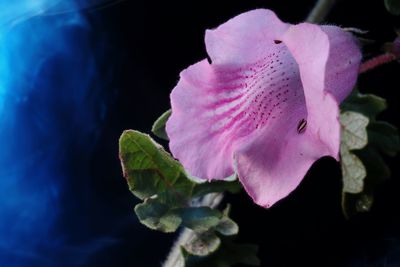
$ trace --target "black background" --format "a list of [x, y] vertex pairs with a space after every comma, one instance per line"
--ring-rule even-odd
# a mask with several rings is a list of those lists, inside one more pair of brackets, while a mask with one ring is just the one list
[[[302, 22], [315, 2], [310, 0], [198, 1], [127, 1], [102, 9], [87, 11], [89, 17], [100, 17], [94, 24], [98, 32], [108, 32], [111, 49], [109, 53], [109, 67], [114, 69], [112, 82], [109, 89], [115, 100], [107, 115], [105, 124], [100, 134], [100, 140], [91, 160], [91, 182], [93, 190], [87, 209], [83, 210], [81, 216], [87, 216], [91, 235], [112, 235], [116, 242], [93, 254], [88, 261], [87, 266], [143, 267], [158, 266], [166, 256], [175, 236], [152, 231], [139, 224], [132, 210], [137, 200], [130, 194], [122, 176], [118, 156], [118, 139], [123, 130], [131, 128], [150, 133], [152, 122], [163, 112], [169, 108], [169, 93], [175, 85], [180, 71], [207, 56], [203, 40], [205, 29], [215, 27], [236, 15], [255, 8], [269, 8], [275, 11], [283, 21], [294, 23]], [[297, 190], [269, 210], [257, 207], [245, 193], [233, 196], [227, 196], [226, 201], [232, 203], [232, 216], [240, 226], [239, 241], [260, 244], [259, 256], [263, 266], [400, 266], [400, 190], [398, 158], [388, 158], [393, 174], [393, 178], [378, 188], [371, 212], [346, 220], [341, 213], [341, 175], [338, 163], [329, 158], [322, 159], [313, 166]], [[395, 39], [396, 18], [387, 13], [381, 0], [356, 1], [342, 0], [335, 7], [327, 19], [328, 23], [346, 27], [354, 27], [369, 31], [365, 36], [381, 43]], [[389, 108], [379, 117], [398, 125], [399, 102], [398, 98], [400, 65], [395, 62], [361, 76], [359, 82], [361, 91], [374, 93], [388, 98]], [[366, 58], [379, 51], [365, 51]], [[74, 229], [73, 219], [64, 226]], [[72, 216], [79, 216], [76, 212], [71, 211]]]

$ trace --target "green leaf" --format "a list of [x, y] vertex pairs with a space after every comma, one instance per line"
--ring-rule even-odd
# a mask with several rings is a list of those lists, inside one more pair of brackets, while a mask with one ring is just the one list
[[162, 114], [154, 123], [152, 127], [152, 130], [153, 134], [160, 138], [165, 140], [169, 140], [165, 129], [166, 123], [171, 115], [172, 112], [170, 108], [169, 110]]
[[215, 209], [208, 207], [190, 207], [184, 208], [179, 210], [180, 215], [182, 218], [182, 225], [195, 231], [201, 232], [209, 230], [209, 229], [218, 225], [222, 216], [221, 212]]
[[160, 231], [168, 233], [176, 231], [181, 224], [182, 220], [178, 214], [170, 210], [168, 206], [164, 204], [152, 199], [148, 199], [143, 203], [136, 205], [135, 212], [141, 223], [145, 225], [151, 229]]
[[141, 223], [154, 230], [158, 230], [164, 232], [175, 232], [179, 226], [184, 226], [191, 229], [196, 232], [203, 232], [208, 231], [219, 225], [223, 214], [218, 210], [207, 207], [172, 208], [164, 203], [159, 202], [157, 198], [151, 198], [140, 204], [136, 205], [135, 211]]
[[367, 175], [367, 172], [361, 160], [354, 154], [349, 151], [356, 149], [361, 149], [367, 145], [368, 141], [368, 136], [366, 128], [370, 120], [362, 114], [350, 111], [347, 111], [341, 114], [340, 119], [342, 129], [341, 150], [340, 148], [343, 183], [343, 193], [359, 193], [363, 191], [364, 185], [364, 180]]
[[193, 231], [200, 232], [208, 231], [219, 224], [222, 217], [221, 211], [207, 207], [197, 207], [177, 208], [173, 208], [163, 203], [159, 202], [157, 198], [152, 199], [148, 199], [143, 203], [136, 205], [135, 210], [140, 222], [152, 229], [164, 232], [175, 232], [179, 226], [184, 226], [193, 230]]
[[[218, 266], [229, 266], [236, 263], [258, 263], [254, 247], [248, 245], [224, 244], [224, 250], [219, 249], [222, 245], [221, 239], [216, 232], [226, 235], [234, 235], [238, 233], [238, 225], [229, 218], [229, 205], [222, 214], [219, 210], [208, 207], [189, 207], [194, 198], [206, 197], [210, 193], [217, 193], [226, 191], [237, 192], [241, 188], [237, 180], [218, 181], [210, 183], [206, 182], [199, 184], [189, 178], [180, 164], [175, 160], [158, 144], [147, 135], [136, 131], [125, 131], [120, 138], [120, 157], [125, 177], [133, 194], [144, 201], [135, 207], [135, 212], [141, 223], [152, 229], [168, 233], [176, 231], [181, 226], [186, 227], [193, 235], [184, 243], [184, 251], [191, 254], [191, 257], [213, 258], [215, 255], [222, 258], [217, 259]], [[227, 251], [238, 255], [229, 255]], [[239, 252], [238, 248], [244, 250]], [[205, 265], [210, 267], [213, 265]]]
[[127, 180], [131, 192], [145, 202], [135, 206], [135, 211], [140, 222], [152, 229], [164, 232], [175, 232], [179, 226], [183, 226], [198, 232], [210, 232], [219, 231], [224, 234], [235, 234], [237, 226], [226, 214], [222, 214], [219, 210], [208, 207], [190, 207], [194, 199], [205, 196], [210, 193], [229, 191], [236, 192], [241, 188], [237, 180], [231, 180], [212, 182], [206, 182], [199, 184], [188, 177], [180, 163], [173, 159], [163, 148], [147, 135], [139, 132], [130, 130], [123, 133], [120, 139], [120, 157], [123, 169], [124, 176]]
[[369, 211], [373, 203], [373, 193], [375, 188], [384, 180], [390, 177], [390, 171], [379, 152], [374, 148], [369, 145], [363, 149], [358, 151], [354, 151], [364, 164], [365, 164], [367, 175], [364, 180], [363, 191], [357, 194], [354, 194], [343, 192], [342, 201], [342, 205], [343, 211], [346, 217], [352, 216], [360, 212], [364, 212]]
[[228, 236], [230, 236], [238, 234], [239, 230], [239, 226], [233, 220], [229, 218], [230, 209], [230, 205], [228, 204], [226, 208], [225, 208], [223, 212], [223, 216], [221, 220], [220, 220], [218, 224], [215, 228], [215, 230], [223, 235]]
[[367, 172], [367, 176], [365, 180], [366, 184], [366, 191], [372, 192], [375, 187], [390, 177], [391, 173], [389, 168], [381, 155], [378, 150], [371, 146], [368, 146], [362, 150], [353, 152], [363, 161], [366, 167]]
[[189, 241], [183, 246], [186, 252], [190, 253], [192, 255], [201, 256], [205, 256], [210, 254], [214, 252], [218, 249], [221, 244], [221, 239], [212, 231], [205, 231], [207, 232], [195, 233]]
[[357, 194], [343, 193], [342, 198], [342, 208], [345, 215], [348, 218], [358, 213], [363, 212], [367, 212], [371, 209], [373, 202], [373, 195], [371, 194], [363, 193]]
[[258, 251], [258, 247], [256, 245], [248, 244], [240, 244], [234, 243], [229, 240], [223, 240], [220, 248], [214, 253], [208, 256], [196, 256], [191, 254], [183, 249], [182, 252], [186, 262], [185, 267], [225, 267], [240, 266], [244, 265], [249, 266], [260, 266], [260, 261], [257, 256]]
[[[361, 94], [356, 90], [342, 103], [341, 107], [342, 111], [351, 111], [360, 113], [368, 117], [370, 121], [367, 127], [367, 140], [368, 144], [365, 147], [365, 131], [363, 130], [361, 134], [362, 138], [350, 138], [344, 134], [342, 137], [341, 151], [343, 178], [344, 183], [342, 205], [344, 213], [347, 217], [355, 214], [359, 212], [364, 212], [369, 210], [373, 202], [373, 194], [375, 187], [390, 176], [390, 171], [380, 153], [384, 153], [390, 156], [394, 156], [400, 149], [399, 135], [397, 129], [388, 123], [376, 120], [376, 116], [381, 112], [386, 109], [386, 101], [378, 96], [367, 94]], [[351, 140], [353, 140], [349, 143], [345, 143]]]
[[400, 141], [398, 129], [392, 125], [386, 122], [380, 121], [376, 121], [369, 124], [368, 129], [368, 138], [371, 144], [383, 153], [384, 153], [390, 156], [395, 156], [400, 150]]
[[[127, 179], [130, 191], [136, 196], [146, 202], [136, 205], [135, 211], [139, 219], [142, 223], [150, 228], [164, 232], [173, 232], [181, 225], [197, 231], [207, 231], [215, 227], [219, 224], [223, 214], [218, 210], [207, 207], [189, 207], [190, 201], [195, 197], [212, 192], [220, 192], [226, 190], [234, 190], [237, 186], [237, 182], [225, 181], [198, 185], [193, 181], [188, 178], [179, 162], [175, 160], [159, 145], [151, 139], [148, 135], [135, 131], [125, 131], [120, 138], [120, 156], [123, 168], [125, 178]], [[196, 186], [196, 190], [195, 195], [193, 191]]]
[[345, 100], [341, 105], [341, 111], [352, 111], [360, 113], [372, 119], [373, 119], [381, 112], [387, 108], [386, 100], [382, 98], [375, 95], [369, 94], [361, 94], [355, 89], [352, 94], [347, 98]]
[[180, 163], [175, 160], [159, 145], [155, 142], [147, 135], [136, 131], [130, 130], [124, 132], [120, 139], [120, 156], [123, 168], [124, 177], [127, 179], [131, 192], [136, 196], [142, 200], [151, 197], [158, 196], [160, 202], [168, 202], [169, 205], [176, 206], [181, 206], [188, 202], [195, 184], [191, 180], [187, 179], [185, 172]]
[[235, 235], [238, 234], [239, 230], [239, 228], [237, 224], [231, 219], [228, 217], [223, 217], [215, 228], [215, 230], [222, 234], [222, 235], [229, 236]]
[[365, 116], [359, 113], [354, 112], [350, 111], [343, 112], [340, 117], [340, 120], [342, 128], [342, 137], [341, 142], [342, 146], [343, 146], [349, 150], [360, 149], [366, 146], [368, 142], [368, 136], [366, 128], [370, 120]]
[[364, 185], [364, 180], [367, 175], [367, 172], [361, 160], [355, 155], [348, 150], [342, 147], [341, 152], [341, 162], [342, 170], [343, 188], [343, 192], [348, 193], [359, 193], [363, 191]]
[[361, 194], [358, 199], [355, 205], [356, 207], [357, 212], [366, 212], [370, 210], [372, 206], [373, 202], [373, 195], [367, 194]]
[[359, 149], [350, 152], [348, 148], [349, 144], [344, 143], [352, 138], [345, 137], [342, 141], [341, 149], [344, 183], [342, 202], [342, 207], [345, 215], [348, 217], [361, 212], [369, 211], [373, 203], [373, 192], [377, 185], [390, 176], [390, 171], [379, 151], [393, 157], [400, 149], [399, 135], [397, 129], [388, 123], [380, 121], [376, 121], [376, 116], [386, 108], [386, 101], [383, 99], [374, 95], [364, 95], [355, 90], [351, 95], [342, 105], [342, 110], [359, 112], [368, 117], [370, 121], [367, 127], [368, 141], [367, 147], [365, 144], [365, 131], [362, 132], [362, 138], [354, 138], [359, 141], [351, 142], [353, 145], [352, 149]]
[[400, 15], [400, 0], [386, 0], [384, 1], [386, 9], [392, 14], [395, 15]]

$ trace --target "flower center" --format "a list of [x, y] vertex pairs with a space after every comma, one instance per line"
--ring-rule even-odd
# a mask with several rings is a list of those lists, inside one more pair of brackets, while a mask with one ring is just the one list
[[305, 119], [298, 124], [299, 120], [306, 117], [304, 94], [299, 72], [298, 65], [287, 48], [283, 43], [276, 39], [278, 45], [272, 45], [260, 59], [256, 62], [239, 67], [231, 66], [213, 65], [214, 77], [213, 85], [210, 89], [215, 92], [211, 104], [206, 108], [209, 110], [206, 116], [210, 116], [214, 118], [214, 124], [210, 127], [213, 132], [222, 134], [222, 138], [226, 138], [232, 134], [238, 137], [244, 137], [256, 130], [265, 127], [269, 124], [282, 123], [294, 123], [293, 127], [300, 133], [304, 132], [306, 125]]

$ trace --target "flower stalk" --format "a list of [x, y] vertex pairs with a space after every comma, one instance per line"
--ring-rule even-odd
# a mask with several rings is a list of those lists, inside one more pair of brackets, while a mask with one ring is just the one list
[[336, 0], [319, 0], [314, 7], [308, 16], [306, 20], [308, 22], [315, 23], [319, 23], [323, 22], [326, 17], [336, 2]]
[[394, 61], [398, 59], [399, 58], [395, 55], [391, 53], [385, 53], [368, 60], [361, 64], [359, 72], [361, 74], [380, 66]]

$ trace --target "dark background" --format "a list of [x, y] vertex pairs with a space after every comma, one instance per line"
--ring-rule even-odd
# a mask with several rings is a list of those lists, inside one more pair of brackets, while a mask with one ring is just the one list
[[[99, 47], [98, 40], [104, 41], [103, 61], [96, 63], [100, 66], [96, 75], [105, 80], [103, 96], [108, 100], [98, 104], [106, 107], [99, 109], [95, 106], [92, 110], [102, 110], [101, 122], [92, 135], [79, 139], [80, 127], [68, 129], [69, 138], [76, 141], [65, 144], [63, 167], [67, 169], [69, 179], [65, 179], [56, 226], [52, 231], [63, 234], [71, 247], [59, 246], [44, 246], [37, 250], [41, 257], [58, 259], [57, 263], [36, 265], [27, 263], [22, 266], [150, 267], [159, 265], [165, 258], [176, 236], [152, 231], [139, 223], [132, 209], [138, 201], [130, 193], [122, 175], [118, 155], [118, 138], [124, 129], [134, 129], [149, 133], [153, 121], [169, 107], [169, 94], [178, 79], [179, 71], [207, 56], [203, 40], [205, 29], [215, 27], [236, 15], [255, 8], [269, 8], [275, 11], [284, 22], [297, 23], [303, 21], [315, 2], [310, 0], [198, 1], [134, 1], [130, 0], [102, 8], [89, 8], [82, 11], [89, 19], [91, 30], [92, 46]], [[371, 212], [359, 215], [349, 220], [345, 219], [341, 210], [341, 175], [338, 163], [329, 158], [322, 159], [313, 166], [299, 187], [291, 195], [268, 210], [256, 206], [245, 193], [227, 196], [223, 205], [227, 202], [232, 203], [232, 217], [240, 226], [239, 241], [260, 244], [259, 255], [264, 266], [400, 266], [400, 187], [398, 158], [388, 158], [393, 174], [391, 179], [378, 188]], [[395, 38], [394, 28], [400, 25], [394, 16], [389, 15], [385, 9], [382, 0], [367, 1], [341, 0], [326, 19], [331, 24], [368, 30], [366, 37], [378, 41], [376, 47]], [[400, 64], [392, 63], [359, 77], [359, 89], [363, 92], [372, 92], [387, 98], [389, 107], [380, 117], [398, 126], [399, 102], [399, 82]], [[84, 152], [85, 141], [96, 139], [93, 149]], [[365, 50], [366, 57], [376, 54], [377, 50]], [[73, 33], [70, 40], [78, 37]]]

